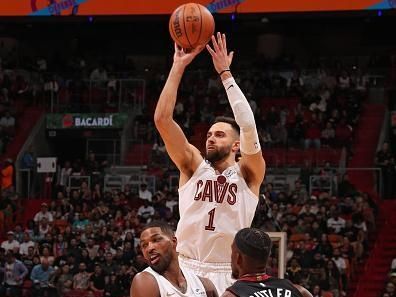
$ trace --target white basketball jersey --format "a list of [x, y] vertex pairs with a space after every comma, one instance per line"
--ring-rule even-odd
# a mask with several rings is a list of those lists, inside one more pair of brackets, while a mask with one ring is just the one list
[[188, 182], [179, 189], [179, 202], [180, 220], [177, 227], [176, 236], [178, 240], [177, 251], [183, 256], [203, 262], [218, 263], [227, 263], [231, 262], [231, 246], [236, 232], [243, 228], [250, 227], [253, 219], [258, 202], [258, 198], [248, 187], [240, 171], [238, 163], [226, 169], [222, 174], [216, 174], [215, 170], [205, 159], [200, 165]]
[[184, 270], [181, 268], [187, 284], [187, 289], [185, 293], [183, 293], [178, 289], [171, 284], [167, 279], [152, 269], [153, 268], [148, 267], [144, 271], [149, 273], [154, 276], [157, 282], [159, 289], [160, 293], [160, 297], [207, 297], [206, 291], [199, 277], [189, 272]]

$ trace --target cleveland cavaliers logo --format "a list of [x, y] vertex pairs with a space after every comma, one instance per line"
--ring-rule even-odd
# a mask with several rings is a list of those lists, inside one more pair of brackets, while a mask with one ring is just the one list
[[194, 200], [199, 201], [199, 200], [211, 202], [222, 203], [225, 201], [230, 205], [234, 205], [236, 202], [237, 185], [234, 183], [224, 182], [226, 183], [221, 184], [217, 181], [210, 180], [206, 180], [205, 183], [201, 180], [199, 180], [196, 185], [196, 191], [194, 196]]

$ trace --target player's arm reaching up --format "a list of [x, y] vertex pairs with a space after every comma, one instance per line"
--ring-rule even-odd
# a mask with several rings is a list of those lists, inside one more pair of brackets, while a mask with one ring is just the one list
[[265, 174], [265, 162], [263, 158], [255, 122], [253, 113], [246, 98], [235, 81], [231, 73], [230, 68], [233, 56], [233, 52], [228, 53], [225, 34], [217, 33], [217, 39], [212, 35], [213, 50], [208, 44], [206, 47], [212, 57], [213, 63], [216, 71], [220, 74], [222, 82], [224, 86], [236, 121], [240, 128], [240, 149], [242, 158], [239, 162], [242, 173], [250, 189], [258, 196], [260, 187]]
[[182, 48], [181, 50], [175, 43], [174, 61], [167, 80], [163, 89], [156, 107], [154, 118], [155, 124], [164, 142], [169, 155], [180, 171], [180, 185], [184, 184], [192, 175], [203, 159], [198, 149], [189, 143], [181, 128], [173, 119], [173, 114], [177, 97], [177, 91], [181, 81], [185, 69], [191, 62], [202, 50], [204, 46], [197, 47], [187, 54]]

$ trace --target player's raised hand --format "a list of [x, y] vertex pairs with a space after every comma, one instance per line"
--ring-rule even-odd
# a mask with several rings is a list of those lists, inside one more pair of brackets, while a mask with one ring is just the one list
[[232, 62], [234, 52], [232, 50], [229, 54], [227, 50], [226, 38], [225, 34], [221, 34], [219, 31], [217, 34], [217, 41], [215, 37], [216, 36], [212, 36], [212, 41], [213, 49], [211, 48], [209, 44], [205, 46], [212, 57], [212, 60], [215, 68], [218, 73], [220, 73], [225, 70], [229, 70]]
[[175, 43], [174, 45], [175, 49], [174, 58], [174, 64], [185, 67], [190, 64], [195, 57], [204, 49], [204, 45], [197, 46], [197, 47], [191, 50], [187, 51], [185, 49], [181, 48]]

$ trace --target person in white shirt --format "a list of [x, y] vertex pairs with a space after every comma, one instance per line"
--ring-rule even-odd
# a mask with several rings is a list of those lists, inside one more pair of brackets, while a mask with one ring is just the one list
[[395, 257], [392, 261], [391, 266], [391, 270], [392, 272], [396, 272], [396, 259]]
[[139, 198], [144, 200], [148, 200], [150, 203], [152, 200], [152, 194], [147, 188], [147, 184], [144, 184], [144, 183], [140, 185], [139, 194]]
[[23, 242], [20, 245], [19, 253], [23, 256], [28, 255], [28, 251], [29, 247], [34, 247], [35, 245], [35, 244], [30, 238], [30, 236], [28, 232], [24, 232], [23, 238]]
[[4, 127], [5, 128], [14, 128], [15, 126], [15, 118], [12, 116], [11, 115], [9, 111], [6, 111], [5, 115], [0, 119], [0, 126]]
[[3, 241], [1, 245], [1, 249], [2, 247], [6, 252], [9, 251], [16, 253], [18, 253], [20, 248], [20, 245], [18, 241], [14, 239], [14, 232], [10, 231], [7, 234], [7, 240]]
[[153, 216], [155, 212], [154, 208], [151, 206], [149, 204], [147, 200], [145, 200], [143, 205], [139, 207], [137, 215], [138, 215], [138, 217], [143, 219], [143, 220], [147, 222]]
[[41, 209], [34, 217], [34, 221], [37, 223], [41, 222], [43, 218], [46, 218], [49, 223], [53, 222], [53, 215], [48, 210], [48, 204], [46, 203], [42, 203], [41, 205]]
[[333, 229], [335, 233], [339, 234], [341, 230], [345, 228], [345, 220], [342, 218], [340, 218], [337, 212], [334, 212], [332, 217], [327, 220], [327, 227]]

